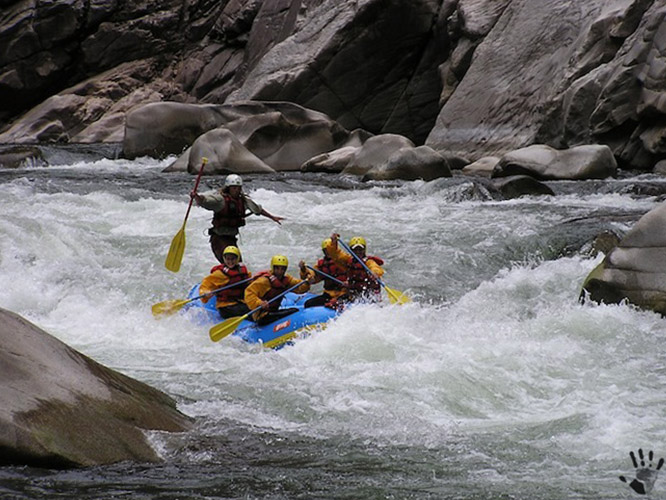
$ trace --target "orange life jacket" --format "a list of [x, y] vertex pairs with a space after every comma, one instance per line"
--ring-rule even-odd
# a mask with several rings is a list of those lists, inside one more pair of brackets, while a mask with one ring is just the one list
[[[249, 278], [249, 273], [245, 265], [241, 264], [232, 269], [225, 265], [221, 264], [213, 267], [211, 270], [211, 274], [216, 271], [219, 271], [226, 275], [229, 279], [227, 286], [231, 285]], [[216, 293], [216, 296], [224, 301], [241, 301], [244, 295], [244, 291], [248, 284], [249, 283], [243, 283], [243, 284], [225, 289]]]
[[[357, 294], [361, 294], [368, 291], [378, 294], [382, 291], [378, 281], [371, 277], [365, 269], [354, 257], [348, 268], [347, 273], [348, 281], [350, 290]], [[373, 260], [380, 266], [384, 264], [384, 262], [381, 258], [374, 256], [367, 256], [363, 259], [365, 263], [369, 260]]]
[[227, 193], [222, 193], [225, 201], [223, 209], [214, 213], [212, 224], [214, 228], [227, 227], [237, 228], [245, 225], [245, 202], [242, 195], [237, 198], [233, 198]]
[[[265, 277], [269, 280], [271, 287], [267, 293], [261, 299], [265, 301], [269, 301], [290, 287], [290, 283], [286, 280], [286, 276], [281, 280], [270, 271], [262, 271], [257, 274], [256, 277]], [[281, 298], [269, 304], [269, 311], [276, 311], [279, 309], [282, 299]]]
[[[316, 268], [325, 273], [341, 281], [345, 281], [347, 277], [347, 273], [336, 264], [334, 260], [327, 256], [326, 257], [319, 259], [316, 265]], [[324, 290], [340, 290], [344, 287], [336, 282], [328, 278], [324, 277]]]

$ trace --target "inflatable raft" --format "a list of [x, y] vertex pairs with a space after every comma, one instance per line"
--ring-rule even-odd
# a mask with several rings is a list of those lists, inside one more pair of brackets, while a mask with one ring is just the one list
[[[249, 343], [256, 344], [261, 344], [265, 347], [276, 349], [290, 343], [297, 337], [308, 334], [314, 330], [323, 329], [327, 322], [339, 315], [338, 311], [323, 306], [304, 308], [303, 303], [316, 295], [311, 293], [299, 294], [287, 293], [282, 300], [281, 308], [298, 308], [298, 311], [266, 325], [260, 326], [247, 319], [241, 322], [233, 334]], [[199, 325], [211, 327], [223, 321], [215, 307], [215, 301], [212, 297], [207, 303], [203, 303], [200, 299], [194, 300], [184, 307]], [[199, 296], [199, 283], [189, 291], [188, 298], [193, 298]]]

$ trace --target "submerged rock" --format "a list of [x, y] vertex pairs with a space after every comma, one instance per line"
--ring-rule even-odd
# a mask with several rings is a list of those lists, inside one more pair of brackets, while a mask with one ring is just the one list
[[129, 460], [138, 461], [159, 461], [159, 456], [149, 443], [144, 431], [153, 430], [180, 432], [190, 428], [191, 419], [178, 411], [173, 400], [162, 392], [101, 365], [58, 340], [14, 313], [0, 308], [0, 379], [4, 382], [0, 386], [0, 465], [17, 464], [54, 468], [97, 465]]

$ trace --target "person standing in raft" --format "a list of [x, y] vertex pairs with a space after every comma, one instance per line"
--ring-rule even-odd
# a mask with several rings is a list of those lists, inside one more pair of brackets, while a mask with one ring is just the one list
[[[228, 318], [238, 316], [242, 316], [250, 311], [244, 301], [244, 293], [248, 283], [240, 283], [251, 277], [251, 273], [247, 270], [246, 266], [240, 263], [241, 251], [235, 246], [229, 246], [224, 249], [223, 254], [224, 264], [218, 265], [212, 268], [209, 276], [203, 279], [199, 288], [199, 294], [206, 294], [223, 287], [237, 283], [239, 284], [216, 293], [216, 308], [222, 318]], [[205, 304], [210, 298], [210, 296], [201, 299]]]
[[351, 301], [362, 300], [377, 301], [381, 300], [381, 288], [379, 282], [374, 278], [381, 278], [385, 272], [381, 266], [385, 263], [380, 257], [366, 255], [366, 240], [359, 236], [352, 237], [349, 242], [349, 247], [355, 255], [361, 259], [372, 273], [372, 275], [352, 256], [338, 247], [339, 234], [333, 233], [326, 249], [327, 253], [336, 264], [346, 271], [349, 293], [347, 300]]
[[201, 207], [214, 212], [212, 222], [212, 227], [208, 229], [212, 251], [220, 263], [224, 264], [223, 255], [224, 249], [229, 246], [238, 246], [237, 239], [239, 228], [245, 225], [245, 219], [249, 214], [261, 215], [267, 217], [281, 225], [282, 217], [272, 215], [242, 192], [243, 180], [238, 174], [230, 174], [225, 179], [223, 187], [218, 191], [200, 194], [195, 191], [190, 192], [191, 198]]
[[265, 325], [298, 311], [298, 308], [279, 309], [282, 298], [269, 303], [268, 301], [301, 281], [305, 282], [294, 290], [294, 293], [304, 293], [310, 289], [310, 276], [301, 274], [301, 280], [287, 274], [288, 260], [285, 255], [274, 255], [271, 260], [271, 270], [258, 273], [255, 280], [245, 289], [245, 302], [250, 309], [263, 308], [252, 315], [252, 320], [259, 325]]
[[[336, 308], [338, 299], [342, 300], [349, 292], [345, 286], [319, 273], [312, 272], [308, 272], [304, 261], [299, 261], [301, 276], [310, 274], [312, 284], [324, 281], [323, 293], [308, 300], [304, 304], [305, 308], [320, 306], [328, 306], [332, 308]], [[314, 267], [318, 270], [341, 282], [346, 284], [347, 276], [346, 270], [336, 263], [328, 256], [327, 247], [331, 242], [331, 238], [326, 238], [322, 243], [323, 258], [319, 259]]]

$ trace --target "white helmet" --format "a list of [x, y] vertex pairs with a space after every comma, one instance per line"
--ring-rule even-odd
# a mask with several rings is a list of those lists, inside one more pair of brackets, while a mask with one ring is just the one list
[[225, 179], [224, 183], [224, 187], [237, 186], [242, 186], [243, 184], [242, 178], [239, 175], [235, 174], [229, 174]]

